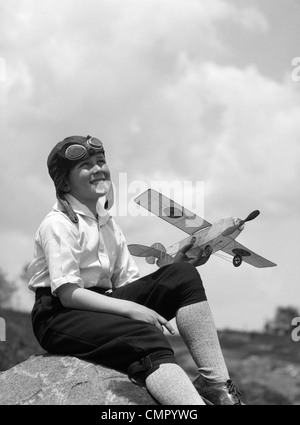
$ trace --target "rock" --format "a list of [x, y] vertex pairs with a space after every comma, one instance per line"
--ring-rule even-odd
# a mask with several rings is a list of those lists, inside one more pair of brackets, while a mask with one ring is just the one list
[[145, 388], [133, 384], [126, 375], [111, 369], [106, 368], [94, 363], [85, 361], [69, 356], [59, 356], [44, 354], [45, 355], [32, 356], [27, 360], [0, 374], [0, 405], [153, 405], [157, 404]]

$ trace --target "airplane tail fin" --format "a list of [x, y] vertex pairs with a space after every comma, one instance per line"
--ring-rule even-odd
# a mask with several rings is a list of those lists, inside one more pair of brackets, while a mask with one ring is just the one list
[[[152, 245], [152, 248], [154, 248], [161, 253], [159, 257], [156, 262], [156, 264], [158, 267], [162, 267], [172, 263], [174, 262], [174, 260], [172, 256], [168, 254], [166, 248], [160, 243], [156, 243]], [[148, 257], [148, 260], [146, 257], [146, 261], [150, 264], [154, 264], [157, 257]]]
[[[165, 253], [166, 253], [166, 249], [163, 244], [159, 243], [156, 243], [152, 245], [151, 248], [153, 248], [156, 250], [160, 251], [161, 255], [160, 254], [160, 258], [158, 258], [158, 261], [162, 259], [163, 258]], [[153, 256], [149, 256], [147, 257], [146, 258], [146, 262], [149, 264], [155, 264], [157, 257]]]
[[139, 257], [144, 257], [149, 264], [155, 264], [160, 267], [170, 264], [174, 261], [171, 255], [167, 254], [166, 249], [162, 244], [156, 243], [151, 247], [143, 245], [138, 244], [134, 244], [128, 245], [128, 247], [130, 254]]

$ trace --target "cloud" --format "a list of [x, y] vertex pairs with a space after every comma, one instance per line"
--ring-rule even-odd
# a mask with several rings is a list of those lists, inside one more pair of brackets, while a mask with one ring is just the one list
[[[44, 186], [47, 178], [45, 163], [47, 155], [54, 142], [72, 133], [100, 133], [110, 145], [109, 155], [114, 161], [116, 171], [138, 156], [138, 164], [134, 163], [136, 173], [140, 175], [145, 168], [144, 162], [148, 159], [159, 169], [170, 165], [169, 152], [178, 151], [183, 143], [188, 143], [192, 153], [197, 139], [206, 134], [197, 121], [197, 114], [207, 114], [207, 123], [211, 122], [211, 129], [216, 128], [211, 117], [216, 113], [222, 113], [217, 103], [211, 106], [207, 101], [203, 102], [192, 93], [193, 85], [184, 84], [181, 100], [173, 98], [187, 70], [181, 65], [184, 57], [196, 64], [201, 63], [206, 57], [227, 49], [215, 27], [218, 22], [229, 20], [248, 29], [262, 28], [263, 16], [252, 7], [240, 9], [232, 4], [221, 0], [199, 1], [154, 0], [144, 3], [134, 0], [89, 1], [63, 2], [25, 0], [21, 2], [13, 0], [5, 6], [2, 14], [4, 51], [8, 70], [6, 83], [2, 88], [6, 124], [3, 131], [7, 146], [1, 160], [6, 164], [5, 177], [12, 181], [21, 171], [29, 174]], [[27, 159], [21, 162], [9, 161], [12, 154]], [[179, 164], [179, 170], [186, 171], [186, 164]], [[28, 193], [33, 189], [23, 180]], [[247, 18], [251, 21], [251, 25], [246, 23]]]
[[[226, 214], [250, 212], [250, 208], [261, 205], [266, 214], [279, 226], [283, 217], [296, 217], [299, 210], [299, 199], [295, 182], [299, 180], [299, 104], [297, 87], [287, 80], [275, 81], [269, 76], [262, 75], [254, 62], [241, 67], [235, 62], [228, 36], [236, 37], [243, 34], [245, 39], [270, 32], [270, 22], [259, 8], [244, 2], [217, 0], [87, 0], [55, 0], [11, 0], [2, 7], [0, 19], [2, 54], [6, 65], [6, 82], [0, 82], [2, 125], [1, 130], [0, 186], [5, 205], [2, 209], [1, 236], [6, 245], [2, 265], [9, 265], [9, 273], [16, 273], [17, 259], [21, 268], [31, 257], [33, 238], [37, 226], [54, 202], [54, 189], [46, 169], [46, 159], [54, 143], [71, 134], [93, 134], [103, 139], [113, 177], [118, 186], [119, 173], [127, 173], [128, 183], [140, 180], [149, 186], [152, 181], [205, 181], [205, 213], [209, 221], [221, 218]], [[163, 236], [162, 242], [169, 245], [181, 238], [178, 230], [169, 228], [154, 217], [146, 223], [131, 217], [117, 217], [130, 242], [156, 242], [158, 236]], [[274, 241], [271, 237], [265, 249], [275, 255]], [[225, 38], [222, 31], [225, 25], [231, 29]], [[261, 235], [253, 230], [254, 243]], [[208, 281], [212, 272], [207, 268]], [[282, 243], [288, 243], [284, 235]], [[124, 194], [119, 194], [124, 203]], [[212, 298], [218, 295], [215, 289]]]
[[6, 48], [4, 52], [9, 65], [8, 96], [21, 96], [37, 109], [42, 105], [43, 112], [51, 112], [57, 105], [57, 99], [63, 100], [72, 98], [73, 102], [65, 112], [68, 117], [68, 110], [74, 112], [74, 107], [79, 107], [90, 98], [92, 106], [97, 93], [101, 94], [102, 101], [108, 102], [116, 97], [121, 98], [133, 89], [135, 95], [140, 89], [144, 92], [163, 83], [172, 76], [178, 57], [184, 51], [190, 56], [203, 59], [213, 51], [224, 48], [221, 37], [216, 31], [215, 23], [224, 20], [231, 20], [248, 28], [247, 20], [260, 22], [264, 19], [256, 10], [248, 7], [241, 11], [233, 4], [220, 0], [184, 0], [154, 0], [142, 3], [136, 0], [120, 0], [100, 1], [91, 0], [87, 3], [82, 1], [73, 2], [67, 1], [61, 2], [45, 0], [42, 5], [35, 0], [25, 0], [21, 2], [12, 0], [4, 9], [3, 18], [3, 34]]
[[[229, 192], [237, 198], [237, 204], [245, 195], [251, 203], [257, 196], [262, 201], [267, 209], [279, 215], [288, 210], [291, 214], [295, 214], [300, 210], [296, 186], [291, 187], [291, 182], [299, 179], [299, 169], [300, 147], [298, 141], [300, 130], [299, 120], [300, 104], [297, 90], [287, 82], [278, 83], [261, 75], [255, 67], [251, 66], [241, 69], [231, 66], [221, 66], [214, 63], [196, 63], [184, 57], [181, 72], [176, 82], [166, 87], [160, 98], [162, 103], [169, 103], [166, 107], [174, 121], [174, 125], [169, 125], [169, 153], [173, 142], [174, 147], [168, 165], [177, 158], [178, 169], [185, 175], [191, 175], [191, 170], [197, 170], [194, 174], [200, 174], [208, 183], [221, 202], [225, 202]], [[282, 204], [282, 198], [287, 201], [287, 197], [291, 197], [291, 202]], [[184, 153], [180, 150], [180, 146], [184, 147]]]

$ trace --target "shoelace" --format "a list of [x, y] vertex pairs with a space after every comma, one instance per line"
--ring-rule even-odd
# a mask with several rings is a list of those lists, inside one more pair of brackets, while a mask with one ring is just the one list
[[240, 395], [241, 397], [241, 393], [238, 389], [236, 385], [233, 381], [229, 380], [226, 383], [229, 393], [230, 394], [232, 394], [237, 403], [235, 404], [241, 404], [241, 402], [239, 398]]

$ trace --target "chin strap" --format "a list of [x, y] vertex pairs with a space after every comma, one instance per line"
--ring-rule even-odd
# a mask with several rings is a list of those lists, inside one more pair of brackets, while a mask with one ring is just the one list
[[63, 207], [65, 214], [69, 217], [72, 222], [76, 224], [78, 223], [78, 219], [77, 215], [70, 204], [65, 198], [63, 194], [57, 194], [57, 198], [60, 203]]
[[110, 180], [109, 184], [110, 183], [108, 192], [106, 196], [106, 200], [104, 206], [105, 209], [107, 210], [111, 209], [114, 203], [114, 191], [112, 182]]

